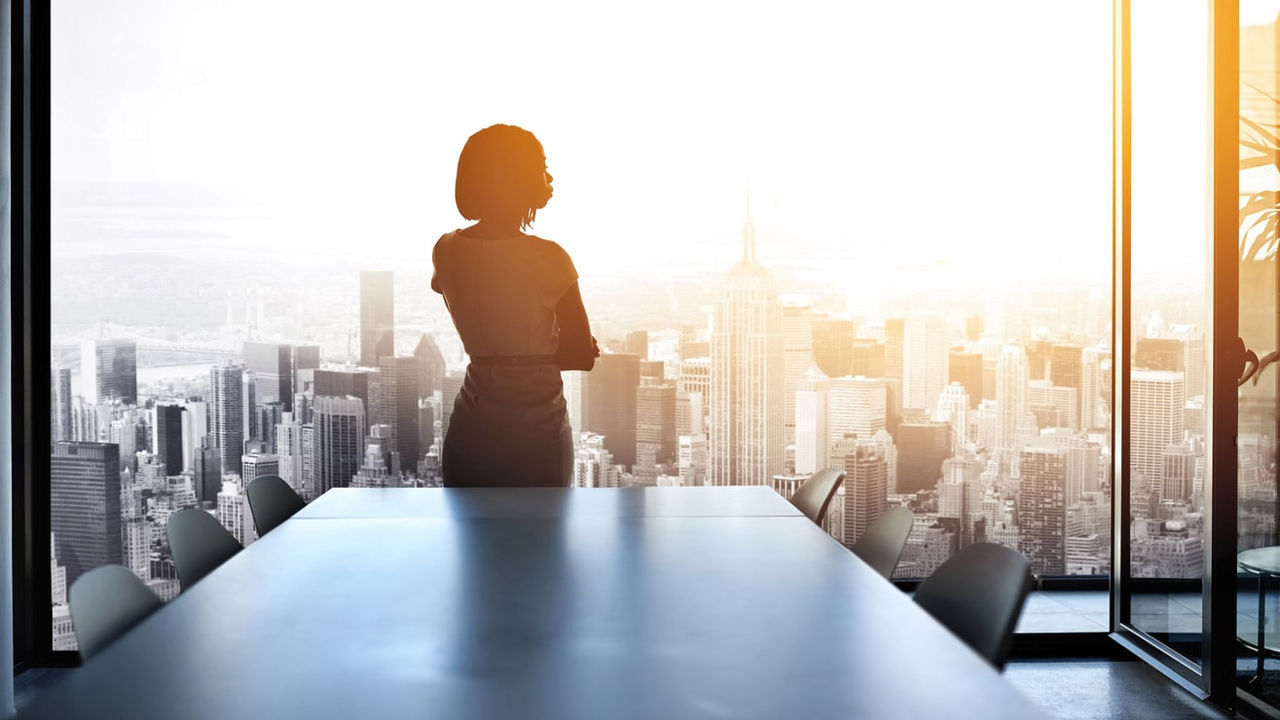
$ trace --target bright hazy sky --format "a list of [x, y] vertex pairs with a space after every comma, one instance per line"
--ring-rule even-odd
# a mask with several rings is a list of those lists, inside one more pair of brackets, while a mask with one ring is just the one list
[[1105, 281], [1110, 260], [1111, 0], [1048, 3], [1007, 0], [900, 2], [652, 2], [631, 4], [583, 2], [343, 2], [256, 0], [55, 0], [53, 165], [55, 181], [178, 181], [228, 184], [251, 189], [295, 228], [280, 243], [360, 245], [421, 262], [437, 234], [462, 224], [451, 199], [457, 155], [469, 133], [497, 121], [522, 125], [542, 138], [557, 192], [534, 231], [562, 242], [586, 271], [633, 260], [643, 242], [659, 246], [644, 256], [658, 267], [700, 244], [734, 261], [748, 182], [766, 263], [820, 248], [860, 259], [1096, 269]]

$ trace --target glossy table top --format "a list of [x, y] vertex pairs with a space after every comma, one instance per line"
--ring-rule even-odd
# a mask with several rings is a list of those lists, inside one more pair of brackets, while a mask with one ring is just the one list
[[1272, 575], [1280, 575], [1280, 547], [1274, 546], [1268, 546], [1242, 551], [1238, 554], [1237, 560], [1240, 567], [1254, 573]]
[[769, 487], [620, 488], [601, 489], [565, 488], [390, 488], [368, 489], [346, 488], [331, 489], [294, 516], [298, 519], [520, 517], [570, 517], [575, 518], [693, 516], [784, 516], [801, 517], [802, 513]]
[[[569, 513], [559, 517], [468, 514], [440, 517], [289, 520], [221, 567], [32, 704], [23, 717], [164, 718], [656, 718], [939, 718], [1028, 719], [1046, 717], [990, 667], [904, 595], [802, 516], [612, 515]], [[750, 497], [755, 488], [721, 488], [720, 493]]]

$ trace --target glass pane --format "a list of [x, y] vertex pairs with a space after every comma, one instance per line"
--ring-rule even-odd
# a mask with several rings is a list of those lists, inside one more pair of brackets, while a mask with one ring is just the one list
[[[923, 578], [969, 543], [998, 542], [1027, 553], [1041, 576], [1093, 576], [1099, 588], [1089, 599], [1038, 597], [1027, 606], [1024, 631], [1105, 631], [1110, 542], [1110, 0], [1052, 6], [1013, 0], [832, 3], [825, 0], [734, 6], [657, 1], [640, 14], [587, 2], [508, 2], [500, 11], [464, 3], [385, 2], [370, 8], [257, 1], [139, 0], [122, 9], [93, 0], [59, 0], [53, 7], [52, 397], [55, 648], [73, 648], [65, 586], [98, 563], [124, 563], [165, 598], [178, 591], [164, 529], [172, 512], [200, 506], [247, 543], [253, 540], [243, 489], [253, 474], [279, 474], [309, 500], [334, 485], [439, 484], [441, 446], [469, 359], [440, 296], [430, 291], [433, 240], [460, 224], [453, 187], [459, 152], [470, 133], [496, 122], [517, 122], [541, 138], [557, 192], [532, 229], [570, 253], [602, 356], [591, 373], [565, 372], [563, 391], [575, 440], [574, 485], [588, 487], [762, 484], [788, 497], [810, 472], [832, 465], [850, 473], [823, 527], [848, 546], [890, 505], [907, 505], [917, 518], [897, 576]], [[580, 31], [588, 15], [600, 32]]]
[[1274, 555], [1277, 538], [1275, 439], [1277, 435], [1277, 369], [1271, 366], [1277, 347], [1277, 216], [1280, 210], [1275, 197], [1280, 188], [1277, 135], [1280, 116], [1280, 77], [1277, 73], [1277, 16], [1280, 12], [1280, 1], [1242, 2], [1240, 38], [1241, 196], [1239, 335], [1247, 348], [1263, 362], [1258, 366], [1248, 365], [1246, 381], [1239, 387], [1237, 501], [1240, 562], [1237, 602], [1237, 634], [1241, 641], [1237, 675], [1241, 686], [1271, 705], [1280, 707], [1280, 660], [1280, 607], [1276, 606], [1280, 588], [1280, 555]]
[[1134, 0], [1131, 5], [1132, 79], [1131, 313], [1130, 438], [1131, 574], [1124, 586], [1130, 594], [1130, 624], [1195, 661], [1201, 655], [1203, 551], [1205, 336], [1207, 210], [1208, 206], [1207, 121], [1208, 7], [1202, 0], [1171, 3], [1164, 0]]

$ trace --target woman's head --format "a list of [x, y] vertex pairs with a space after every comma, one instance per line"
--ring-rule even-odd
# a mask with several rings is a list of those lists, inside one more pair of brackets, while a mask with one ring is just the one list
[[542, 146], [532, 133], [516, 126], [497, 124], [476, 132], [467, 141], [459, 158], [455, 188], [455, 199], [459, 211], [467, 220], [517, 220], [523, 228], [533, 221], [537, 210], [545, 206], [552, 194], [551, 184], [552, 176], [548, 173]]

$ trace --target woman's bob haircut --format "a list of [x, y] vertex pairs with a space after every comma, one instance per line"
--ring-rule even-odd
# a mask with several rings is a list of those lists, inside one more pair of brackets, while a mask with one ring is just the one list
[[534, 221], [536, 210], [546, 204], [545, 158], [541, 144], [532, 133], [517, 126], [497, 124], [478, 131], [468, 139], [459, 157], [455, 187], [455, 201], [460, 214], [467, 220], [519, 217], [522, 230]]

